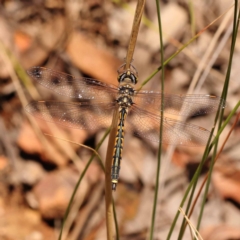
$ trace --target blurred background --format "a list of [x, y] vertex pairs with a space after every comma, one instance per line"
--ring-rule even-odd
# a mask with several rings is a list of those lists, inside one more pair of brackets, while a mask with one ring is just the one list
[[[75, 186], [92, 153], [89, 149], [45, 135], [45, 133], [95, 148], [108, 126], [100, 125], [93, 131], [64, 128], [35, 119], [23, 109], [32, 100], [72, 101], [62, 96], [58, 95], [34, 82], [25, 72], [32, 66], [43, 66], [79, 77], [90, 77], [109, 84], [117, 84], [117, 70], [124, 61], [130, 36], [136, 1], [70, 0], [36, 0], [32, 1], [0, 0], [0, 240], [34, 240], [57, 239], [63, 216]], [[165, 70], [165, 92], [176, 94], [208, 94], [220, 96], [223, 86], [229, 59], [233, 14], [232, 1], [224, 0], [213, 1], [201, 0], [161, 0], [161, 15], [163, 28], [164, 58], [167, 59], [194, 36], [208, 26], [197, 39], [170, 61]], [[121, 239], [146, 239], [151, 219], [158, 144], [139, 139], [128, 133], [125, 140], [119, 185], [114, 195]], [[215, 166], [200, 231], [203, 239], [219, 240], [240, 239], [240, 152], [239, 137], [240, 131], [238, 122]], [[186, 189], [201, 159], [205, 147], [190, 148], [186, 147], [169, 148], [164, 145], [160, 194], [156, 216], [155, 239], [165, 239]], [[74, 240], [79, 239], [106, 239], [104, 192], [104, 174], [96, 158], [91, 164], [79, 188], [71, 211], [66, 223], [63, 239]], [[160, 58], [160, 48], [155, 1], [147, 1], [134, 55], [134, 65], [138, 71], [140, 84], [161, 65]], [[230, 84], [224, 119], [240, 99], [240, 42], [238, 37], [236, 44]], [[214, 122], [214, 114], [206, 116], [191, 118], [187, 121], [210, 130]], [[156, 74], [144, 88], [160, 92], [160, 74]], [[234, 117], [221, 135], [219, 146], [221, 146], [234, 121]], [[196, 224], [200, 206], [199, 201], [191, 219], [192, 223]], [[105, 159], [107, 141], [105, 141], [99, 151], [100, 156]], [[207, 162], [201, 175], [198, 189], [209, 168], [209, 162]], [[173, 239], [177, 239], [181, 221], [176, 225]], [[185, 239], [191, 239], [190, 231], [186, 231]]]

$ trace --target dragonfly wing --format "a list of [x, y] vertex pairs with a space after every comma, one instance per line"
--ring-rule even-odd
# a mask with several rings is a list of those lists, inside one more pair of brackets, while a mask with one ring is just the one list
[[[207, 142], [210, 135], [210, 132], [207, 130], [198, 126], [179, 121], [164, 117], [163, 123], [162, 142], [164, 144], [174, 145], [193, 146], [191, 147], [202, 145], [206, 145]], [[140, 109], [134, 105], [131, 110], [127, 119], [130, 128], [134, 130], [135, 135], [146, 139], [155, 142], [159, 142], [160, 130], [159, 132], [160, 121], [161, 117], [150, 112]]]
[[87, 78], [81, 77], [83, 78], [75, 78], [74, 76], [64, 73], [41, 67], [32, 67], [27, 72], [32, 78], [45, 87], [50, 89], [59, 94], [67, 96], [72, 98], [85, 99], [90, 99], [100, 101], [110, 101], [110, 97], [116, 99], [118, 92], [118, 88], [115, 86], [103, 83], [99, 81], [93, 79]]
[[[217, 111], [219, 106], [224, 107], [224, 100], [219, 97], [208, 95], [194, 94], [184, 95], [164, 94], [164, 111], [165, 115], [168, 114], [172, 115], [193, 116], [203, 115]], [[158, 113], [160, 116], [161, 102], [161, 98], [163, 93], [159, 92], [149, 91], [143, 91], [145, 90], [137, 92], [133, 102], [141, 108], [147, 109], [152, 112]]]
[[46, 121], [55, 123], [66, 127], [83, 129], [87, 129], [96, 130], [102, 127], [106, 128], [110, 126], [111, 124], [112, 113], [115, 106], [115, 102], [109, 103], [91, 104], [90, 106], [88, 102], [80, 102], [72, 103], [62, 102], [40, 101], [34, 101], [26, 106], [25, 110], [34, 116], [34, 117], [39, 118]]

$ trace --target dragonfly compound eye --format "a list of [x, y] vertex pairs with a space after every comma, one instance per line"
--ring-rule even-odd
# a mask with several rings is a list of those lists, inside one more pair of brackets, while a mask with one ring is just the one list
[[130, 83], [134, 84], [134, 86], [137, 82], [137, 77], [134, 73], [129, 70], [128, 70], [124, 72], [119, 75], [118, 78], [119, 83], [123, 82]]

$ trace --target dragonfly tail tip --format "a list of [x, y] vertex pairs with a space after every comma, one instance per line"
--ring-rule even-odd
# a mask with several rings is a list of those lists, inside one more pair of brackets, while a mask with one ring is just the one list
[[112, 183], [112, 190], [115, 191], [116, 191], [117, 184], [116, 183]]

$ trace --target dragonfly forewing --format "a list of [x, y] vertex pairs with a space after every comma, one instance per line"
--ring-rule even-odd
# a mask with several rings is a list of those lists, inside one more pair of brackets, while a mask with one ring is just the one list
[[48, 88], [57, 93], [71, 98], [97, 100], [95, 101], [102, 102], [111, 101], [112, 99], [116, 99], [118, 94], [118, 88], [115, 86], [103, 83], [99, 81], [93, 79], [87, 78], [81, 77], [83, 78], [75, 78], [74, 76], [42, 67], [33, 67], [27, 71], [30, 76], [36, 81], [40, 84], [47, 88]]
[[25, 109], [36, 118], [38, 118], [50, 122], [65, 126], [66, 127], [73, 128], [86, 129], [97, 130], [101, 128], [108, 128], [111, 124], [112, 113], [116, 105], [114, 102], [108, 103], [90, 104], [90, 102], [79, 102], [73, 103], [63, 102], [41, 101], [34, 101], [27, 105]]
[[193, 116], [197, 116], [212, 113], [217, 111], [219, 106], [224, 108], [224, 101], [219, 97], [208, 95], [195, 94], [183, 95], [177, 95], [151, 91], [147, 91], [143, 90], [144, 91], [139, 91], [134, 99], [134, 101], [139, 108], [147, 109], [152, 112], [159, 115], [160, 114], [162, 94], [164, 98], [164, 108], [163, 112], [170, 115]]

